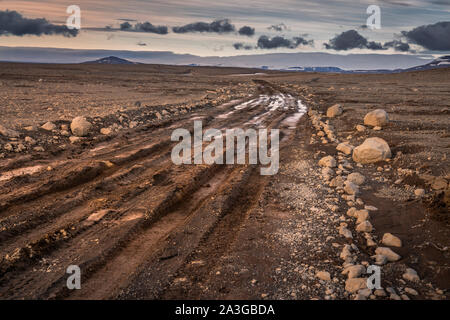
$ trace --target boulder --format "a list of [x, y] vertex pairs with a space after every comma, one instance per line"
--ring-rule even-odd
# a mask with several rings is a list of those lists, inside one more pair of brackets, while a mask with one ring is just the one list
[[82, 137], [87, 136], [90, 131], [92, 127], [91, 123], [86, 120], [86, 118], [80, 116], [73, 119], [70, 126], [71, 130], [74, 135], [78, 137]]
[[349, 174], [347, 177], [347, 181], [349, 181], [359, 186], [363, 184], [365, 181], [365, 177], [361, 174], [357, 172], [356, 172]]
[[341, 105], [340, 104], [336, 104], [329, 108], [328, 107], [327, 113], [327, 117], [329, 118], [333, 118], [342, 114], [343, 113], [343, 109]]
[[388, 115], [386, 111], [382, 109], [377, 109], [373, 111], [368, 113], [364, 118], [364, 124], [367, 125], [374, 127], [381, 127], [386, 125], [389, 121]]
[[354, 149], [353, 154], [353, 160], [358, 163], [364, 164], [373, 163], [380, 161], [383, 161], [391, 157], [392, 154], [389, 146], [386, 141], [380, 138], [375, 137], [373, 138], [369, 138], [365, 140], [362, 144]]

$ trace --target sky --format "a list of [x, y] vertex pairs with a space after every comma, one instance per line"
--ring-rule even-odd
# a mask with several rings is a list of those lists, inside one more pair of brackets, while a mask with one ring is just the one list
[[[0, 46], [13, 47], [29, 47], [147, 51], [170, 51], [176, 53], [203, 56], [228, 56], [250, 54], [301, 52], [323, 52], [340, 54], [361, 53], [427, 55], [437, 56], [450, 53], [450, 0], [274, 0], [224, 0], [220, 1], [202, 0], [114, 0], [102, 1], [80, 0], [63, 1], [59, 0], [36, 1], [20, 0], [0, 0]], [[65, 11], [69, 5], [77, 5], [81, 10], [81, 30], [69, 30], [65, 25], [69, 14]], [[381, 29], [367, 29], [366, 22], [369, 15], [366, 11], [370, 5], [380, 6]]]

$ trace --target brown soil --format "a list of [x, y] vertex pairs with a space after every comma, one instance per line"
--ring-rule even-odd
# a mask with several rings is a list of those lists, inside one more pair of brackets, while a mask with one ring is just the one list
[[[378, 208], [371, 216], [379, 240], [386, 231], [398, 235], [405, 245], [397, 250], [403, 260], [383, 268], [383, 287], [392, 286], [401, 291], [406, 285], [418, 289], [420, 298], [446, 299], [450, 283], [448, 196], [436, 194], [423, 175], [448, 178], [450, 137], [448, 112], [450, 104], [449, 69], [392, 75], [335, 75], [269, 72], [265, 75], [251, 75], [255, 70], [153, 66], [71, 66], [2, 64], [0, 93], [8, 103], [2, 104], [0, 124], [19, 130], [21, 138], [11, 139], [0, 135], [0, 189], [0, 299], [200, 299], [307, 299], [316, 298], [347, 299], [339, 254], [344, 242], [336, 230], [348, 207], [342, 200], [336, 200], [320, 177], [317, 160], [320, 153], [336, 154], [335, 145], [309, 144], [313, 131], [307, 115], [303, 116], [294, 129], [283, 126], [283, 121], [296, 111], [295, 99], [301, 99], [307, 106], [324, 111], [334, 103], [342, 103], [346, 111], [342, 117], [332, 120], [340, 139], [353, 135], [349, 140], [355, 146], [369, 136], [380, 136], [390, 144], [395, 158], [387, 164], [369, 165], [356, 169], [370, 179], [361, 196], [363, 201]], [[262, 126], [281, 129], [283, 136], [280, 158], [280, 172], [274, 176], [261, 176], [259, 165], [173, 165], [170, 156], [174, 143], [169, 140], [175, 128], [192, 129], [193, 119], [203, 119], [203, 129], [258, 127], [251, 121], [260, 116]], [[93, 133], [73, 145], [60, 131], [24, 130], [25, 125], [40, 125], [51, 119], [58, 127], [83, 114], [94, 124]], [[354, 129], [367, 111], [382, 107], [391, 117], [391, 125], [378, 132], [357, 133]], [[267, 113], [269, 101], [261, 101], [230, 114], [234, 107], [264, 95], [291, 95], [294, 100], [285, 102], [286, 108]], [[82, 271], [82, 290], [70, 291], [66, 288], [66, 267], [78, 264]], [[420, 284], [398, 283], [405, 266], [417, 270], [422, 280]], [[415, 198], [414, 188], [425, 188], [431, 200], [428, 204]], [[320, 270], [328, 270], [334, 280], [329, 283], [318, 281], [314, 274]], [[109, 136], [97, 134], [100, 129], [118, 123], [123, 127]], [[363, 239], [354, 240], [361, 249], [361, 256], [369, 261], [373, 249], [364, 247]], [[25, 135], [35, 139], [44, 151], [35, 151], [23, 141]], [[7, 143], [27, 145], [24, 151], [8, 151], [3, 148]], [[160, 120], [154, 114], [168, 111]], [[129, 128], [130, 121], [136, 121], [139, 125]], [[400, 186], [393, 182], [402, 178]]]

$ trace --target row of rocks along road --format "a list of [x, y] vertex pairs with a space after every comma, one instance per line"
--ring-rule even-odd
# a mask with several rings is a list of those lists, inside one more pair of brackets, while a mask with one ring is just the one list
[[[277, 86], [265, 81], [254, 81], [258, 89], [253, 96], [229, 101], [215, 106], [201, 106], [145, 117], [121, 131], [102, 129], [103, 138], [92, 142], [92, 127], [87, 119], [79, 118], [62, 130], [74, 134], [71, 143], [79, 147], [38, 158], [28, 155], [19, 161], [13, 157], [1, 162], [0, 229], [0, 297], [4, 299], [201, 299], [404, 299], [428, 297], [439, 299], [446, 298], [444, 291], [420, 279], [416, 272], [403, 263], [395, 248], [402, 245], [401, 239], [387, 232], [380, 240], [372, 233], [371, 217], [379, 212], [374, 203], [364, 203], [359, 196], [370, 179], [355, 170], [370, 162], [389, 161], [391, 155], [387, 142], [372, 138], [356, 148], [338, 138], [338, 132], [332, 125], [332, 120], [344, 111], [341, 106], [332, 106], [327, 116], [311, 107], [308, 116], [300, 117], [306, 110], [303, 106], [317, 106], [314, 95], [304, 86]], [[204, 128], [279, 128], [282, 134], [280, 150], [280, 172], [273, 176], [261, 176], [257, 165], [174, 165], [171, 161], [171, 132], [177, 128], [191, 128], [193, 119], [203, 120]], [[373, 263], [382, 267], [382, 289], [374, 290], [366, 289], [366, 268]], [[66, 286], [66, 267], [76, 264], [82, 269], [82, 290], [69, 291]], [[322, 144], [340, 151], [335, 158], [316, 146]], [[16, 139], [25, 134], [3, 127], [3, 133]]]

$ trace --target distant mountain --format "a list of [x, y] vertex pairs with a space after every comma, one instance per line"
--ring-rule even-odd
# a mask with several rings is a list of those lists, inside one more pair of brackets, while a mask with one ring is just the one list
[[[0, 61], [48, 63], [80, 63], [110, 56], [119, 57], [140, 63], [155, 64], [177, 65], [239, 67], [295, 71], [290, 67], [313, 68], [333, 68], [338, 68], [344, 70], [387, 70], [406, 69], [430, 63], [435, 59], [429, 55], [381, 54], [333, 54], [322, 52], [303, 52], [283, 53], [253, 54], [233, 56], [219, 56], [203, 57], [187, 54], [178, 54], [167, 51], [145, 51], [69, 49], [24, 47], [8, 47], [0, 46]], [[338, 70], [328, 70], [333, 73]]]
[[364, 70], [344, 70], [340, 68], [334, 67], [291, 67], [287, 69], [283, 69], [283, 71], [311, 72], [334, 73], [368, 73], [372, 74], [377, 73], [395, 73], [413, 71], [417, 71], [434, 69], [441, 68], [446, 68], [450, 67], [450, 56], [443, 56], [429, 63], [422, 65], [417, 66], [410, 68], [400, 69], [386, 69]]
[[84, 62], [84, 64], [111, 64], [109, 65], [124, 64], [128, 65], [133, 64], [137, 64], [139, 63], [129, 61], [129, 60], [124, 59], [113, 56], [111, 56], [103, 58], [93, 61]]
[[410, 68], [409, 68], [404, 71], [414, 71], [427, 70], [439, 68], [446, 68], [450, 67], [450, 56], [443, 56], [427, 64]]

